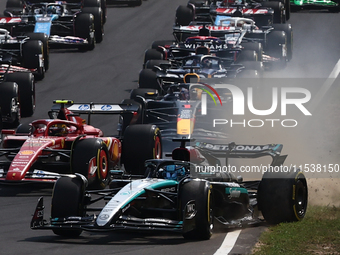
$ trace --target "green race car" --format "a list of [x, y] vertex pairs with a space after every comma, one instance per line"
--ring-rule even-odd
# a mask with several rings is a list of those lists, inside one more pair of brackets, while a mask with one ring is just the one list
[[290, 0], [291, 8], [292, 10], [307, 9], [315, 9], [313, 8], [319, 9], [319, 8], [323, 9], [327, 9], [332, 12], [339, 12], [340, 10], [340, 1], [338, 0]]

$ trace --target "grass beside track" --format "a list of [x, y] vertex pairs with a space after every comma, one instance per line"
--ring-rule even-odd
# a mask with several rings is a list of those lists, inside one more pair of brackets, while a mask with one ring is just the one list
[[340, 254], [340, 207], [330, 206], [309, 206], [305, 217], [301, 222], [287, 223], [282, 223], [276, 226], [269, 227], [269, 229], [262, 234], [258, 243], [253, 251], [253, 255], [272, 255], [283, 254], [287, 255], [294, 254], [302, 255], [321, 254]]

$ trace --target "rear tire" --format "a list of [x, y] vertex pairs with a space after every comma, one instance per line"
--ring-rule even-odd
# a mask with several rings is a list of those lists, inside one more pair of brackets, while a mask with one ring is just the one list
[[275, 69], [276, 68], [283, 68], [286, 66], [287, 60], [287, 39], [286, 35], [284, 31], [273, 31], [268, 34], [266, 44], [266, 51], [265, 49], [266, 54], [272, 57], [280, 59], [279, 60], [279, 61], [273, 63]]
[[155, 49], [148, 49], [145, 51], [144, 58], [144, 64], [149, 60], [163, 60], [164, 58], [163, 54], [159, 51]]
[[38, 40], [42, 42], [43, 44], [43, 48], [44, 66], [46, 72], [49, 68], [49, 49], [48, 36], [44, 33], [26, 33], [25, 35], [31, 38], [29, 39], [32, 40]]
[[290, 24], [274, 24], [273, 27], [274, 27], [274, 31], [284, 31], [286, 35], [287, 39], [287, 45], [286, 43], [287, 53], [287, 59], [289, 62], [292, 58], [293, 52], [293, 34], [292, 25]]
[[159, 91], [161, 90], [160, 86], [157, 80], [157, 74], [151, 70], [149, 69], [142, 69], [139, 75], [139, 88], [144, 88], [155, 89]]
[[285, 23], [286, 19], [286, 18], [283, 12], [284, 8], [283, 4], [281, 2], [277, 1], [272, 1], [268, 2], [262, 2], [261, 5], [265, 7], [271, 8], [274, 10], [273, 19], [273, 23]]
[[3, 123], [4, 127], [7, 128], [14, 128], [18, 126], [20, 122], [20, 115], [19, 96], [19, 92], [18, 85], [14, 82], [2, 82], [0, 85], [0, 99], [1, 115], [7, 119], [7, 121]]
[[307, 210], [308, 194], [307, 182], [303, 173], [299, 171], [291, 171], [287, 173], [282, 172], [276, 173], [266, 172], [263, 176], [258, 189], [258, 205], [266, 221], [271, 224], [277, 224], [283, 222], [290, 222], [299, 221], [303, 219]]
[[158, 159], [162, 158], [162, 149], [161, 136], [160, 131], [158, 127], [154, 125], [142, 124], [138, 124], [134, 125], [131, 125], [126, 128], [124, 134], [122, 149], [122, 161], [124, 165], [126, 172], [132, 174], [140, 175], [144, 175], [145, 171], [145, 160], [150, 159]]
[[11, 73], [6, 75], [6, 81], [15, 82], [18, 84], [19, 92], [19, 99], [21, 111], [21, 116], [24, 117], [29, 117], [33, 115], [36, 107], [36, 103], [35, 86], [34, 77], [32, 73]]
[[87, 51], [92, 50], [95, 48], [94, 27], [94, 18], [92, 14], [88, 13], [81, 13], [76, 16], [75, 21], [75, 36], [85, 39], [87, 39], [88, 43], [88, 44], [80, 46], [77, 48], [81, 51]]
[[[51, 205], [51, 218], [65, 218], [71, 216], [84, 216], [85, 209], [84, 206], [84, 201], [85, 187], [84, 182], [81, 178], [77, 176], [78, 177], [60, 177], [55, 184], [53, 189]], [[77, 237], [82, 233], [82, 229], [69, 230], [71, 229], [53, 229], [54, 234], [61, 236], [72, 237]]]
[[175, 22], [177, 26], [186, 26], [190, 24], [190, 22], [194, 21], [194, 13], [192, 9], [190, 7], [181, 5], [176, 9], [176, 20]]
[[90, 13], [93, 15], [94, 19], [94, 23], [95, 37], [96, 43], [98, 43], [102, 42], [104, 35], [103, 17], [103, 13], [101, 8], [99, 7], [85, 7], [82, 9], [82, 13]]
[[43, 58], [43, 43], [40, 41], [34, 40], [30, 40], [23, 44], [22, 50], [24, 67], [30, 69], [36, 69], [37, 71], [34, 75], [36, 80], [41, 80], [43, 79], [45, 75], [45, 71]]
[[[101, 139], [93, 138], [84, 139], [75, 141], [72, 148], [71, 157], [71, 173], [79, 173], [86, 177], [88, 181], [88, 187], [91, 189], [104, 189], [108, 183], [109, 179], [109, 165], [108, 150], [106, 145]], [[96, 169], [94, 173], [92, 170]]]

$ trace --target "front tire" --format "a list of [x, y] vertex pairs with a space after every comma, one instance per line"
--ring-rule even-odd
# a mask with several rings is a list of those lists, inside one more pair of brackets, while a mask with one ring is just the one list
[[307, 182], [303, 173], [299, 171], [291, 171], [287, 173], [282, 172], [276, 173], [266, 172], [263, 176], [258, 189], [258, 205], [266, 221], [271, 224], [277, 224], [283, 222], [290, 222], [299, 221], [303, 219], [307, 210], [308, 194]]
[[[212, 236], [214, 215], [213, 214], [213, 206], [212, 187], [208, 181], [200, 180], [191, 180], [187, 182], [182, 183], [182, 186], [180, 186], [179, 196], [183, 218], [183, 238], [189, 239], [208, 240]], [[196, 213], [193, 219], [190, 219], [189, 210], [186, 206], [190, 201], [194, 201], [194, 208]]]
[[[78, 176], [76, 177], [60, 177], [55, 184], [53, 190], [52, 194], [51, 209], [51, 218], [65, 218], [71, 216], [84, 216], [85, 209], [84, 207], [84, 203], [85, 185], [83, 180]], [[62, 236], [71, 237], [77, 237], [82, 233], [82, 229], [76, 229], [72, 230], [68, 229], [64, 229], [53, 229], [54, 234]]]

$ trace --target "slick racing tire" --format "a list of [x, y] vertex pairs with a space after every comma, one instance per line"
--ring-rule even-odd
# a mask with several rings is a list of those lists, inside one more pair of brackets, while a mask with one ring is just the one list
[[75, 36], [85, 39], [89, 42], [87, 45], [82, 45], [77, 48], [81, 51], [90, 51], [94, 49], [95, 48], [94, 27], [94, 17], [92, 14], [88, 13], [79, 13], [76, 17], [74, 22], [75, 32]]
[[163, 53], [162, 53], [159, 51], [155, 49], [148, 49], [145, 51], [144, 58], [144, 64], [149, 60], [163, 60], [164, 58]]
[[43, 48], [44, 66], [46, 72], [49, 68], [49, 49], [48, 36], [44, 33], [26, 33], [25, 35], [29, 37], [31, 41], [32, 40], [38, 40], [42, 42], [43, 44]]
[[[36, 99], [35, 86], [34, 77], [32, 73], [26, 73], [22, 72], [24, 73], [10, 73], [6, 75], [6, 81], [15, 82], [18, 84], [19, 94], [19, 98], [21, 113], [21, 117], [29, 117], [33, 115], [36, 107]], [[2, 85], [1, 83], [0, 86]]]
[[30, 40], [23, 44], [22, 49], [24, 67], [30, 69], [35, 69], [37, 70], [34, 74], [36, 80], [41, 80], [43, 79], [45, 75], [45, 71], [43, 57], [43, 45], [41, 41], [34, 40]]
[[130, 94], [130, 99], [134, 100], [138, 100], [138, 98], [139, 96], [146, 99], [155, 99], [158, 95], [158, 91], [155, 89], [143, 88], [141, 89], [133, 89]]
[[20, 115], [19, 98], [19, 92], [18, 85], [14, 82], [3, 82], [1, 83], [0, 84], [0, 105], [1, 113], [2, 117], [6, 117], [7, 121], [3, 124], [5, 128], [14, 128], [18, 126], [20, 121]]
[[286, 35], [287, 39], [287, 45], [286, 43], [287, 53], [287, 59], [289, 62], [292, 58], [293, 52], [293, 34], [292, 25], [290, 24], [273, 24], [274, 31], [284, 31]]
[[266, 221], [271, 224], [277, 224], [283, 222], [291, 222], [303, 220], [307, 209], [308, 197], [308, 191], [306, 178], [302, 172], [290, 170], [290, 172], [266, 172], [263, 176], [259, 186], [257, 195], [259, 210], [261, 210], [263, 216]]
[[274, 30], [267, 35], [267, 39], [266, 46], [265, 50], [266, 54], [272, 57], [277, 58], [280, 60], [275, 62], [273, 64], [274, 69], [278, 69], [283, 68], [286, 66], [287, 58], [287, 37], [284, 31], [276, 31]]
[[142, 114], [143, 114], [142, 104], [140, 104], [145, 102], [138, 103], [140, 102], [137, 102], [133, 99], [124, 99], [121, 104], [127, 104], [136, 105], [138, 106], [137, 113], [136, 111], [137, 115], [136, 117], [134, 114], [125, 114], [120, 116], [118, 126], [118, 132], [120, 137], [122, 137], [124, 134], [126, 127], [133, 124], [142, 124], [143, 122], [143, 118]]
[[93, 15], [94, 19], [94, 23], [95, 37], [96, 43], [101, 43], [103, 39], [104, 35], [103, 15], [103, 12], [101, 8], [99, 7], [85, 7], [82, 9], [82, 13], [90, 13]]
[[139, 88], [144, 88], [155, 89], [159, 91], [161, 90], [161, 88], [157, 80], [157, 74], [153, 71], [149, 69], [142, 69], [140, 73], [139, 74]]
[[[290, 0], [280, 0], [280, 1], [284, 7], [285, 11], [285, 16], [284, 16], [286, 21], [290, 19]], [[274, 0], [270, 0], [268, 1], [272, 1]]]
[[[241, 64], [245, 67], [245, 70], [243, 72], [248, 70], [250, 71], [254, 70], [257, 71], [258, 74], [256, 76], [262, 77], [264, 72], [264, 67], [263, 62], [257, 61], [245, 61], [238, 63]], [[242, 75], [241, 76], [242, 78]]]
[[169, 61], [165, 60], [158, 60], [153, 59], [149, 60], [145, 63], [144, 68], [146, 69], [150, 69], [154, 71], [157, 71], [156, 65], [158, 67], [161, 67], [161, 65], [165, 65], [170, 67], [171, 65], [171, 63]]
[[278, 1], [272, 1], [268, 2], [262, 2], [261, 5], [265, 7], [271, 8], [274, 10], [273, 23], [284, 23], [286, 22], [286, 18], [284, 14], [284, 7], [282, 3]]
[[[63, 176], [58, 179], [55, 184], [52, 192], [51, 211], [51, 219], [59, 218], [60, 219], [72, 216], [84, 216], [85, 209], [84, 204], [85, 184], [83, 179], [79, 176], [73, 177], [69, 177]], [[61, 236], [72, 237], [77, 237], [82, 233], [82, 229], [66, 229], [60, 228], [58, 229], [53, 229], [54, 234]]]
[[188, 6], [186, 6], [180, 5], [176, 10], [176, 16], [175, 22], [177, 26], [186, 26], [190, 24], [190, 22], [194, 21], [194, 13], [192, 9]]
[[238, 63], [244, 61], [261, 61], [258, 58], [258, 56], [255, 50], [243, 50], [239, 53], [239, 57], [238, 55], [236, 62]]
[[[187, 239], [207, 240], [211, 237], [213, 230], [214, 222], [212, 189], [211, 185], [208, 181], [196, 179], [186, 182], [182, 182], [179, 187], [179, 198], [180, 202], [183, 221], [183, 237]], [[194, 201], [194, 206], [190, 208], [190, 206], [186, 206], [190, 201]], [[196, 211], [194, 218], [190, 219], [190, 217], [195, 212], [189, 211], [190, 209]]]
[[103, 15], [102, 16], [102, 20], [103, 24], [105, 24], [107, 19], [107, 9], [106, 0], [83, 0], [82, 6], [85, 7], [100, 7], [102, 10]]
[[162, 147], [161, 136], [160, 131], [158, 127], [154, 125], [144, 124], [137, 124], [135, 125], [131, 125], [126, 128], [124, 134], [122, 148], [122, 160], [126, 172], [131, 174], [138, 175], [144, 175], [145, 171], [145, 160], [150, 159], [158, 159], [162, 158]]
[[262, 43], [254, 42], [245, 42], [247, 43], [242, 43], [241, 47], [242, 46], [244, 48], [243, 51], [245, 50], [250, 51], [255, 51], [257, 55], [257, 61], [262, 61], [263, 59], [263, 48]]
[[75, 140], [72, 145], [71, 154], [71, 173], [79, 173], [86, 177], [88, 181], [88, 185], [89, 189], [104, 189], [109, 181], [109, 164], [108, 150], [106, 145], [101, 139], [95, 138], [89, 138], [87, 139]]
[[169, 45], [169, 46], [174, 45], [174, 41], [172, 40], [157, 40], [159, 41], [154, 41], [152, 44], [151, 48], [154, 49], [158, 49], [159, 46], [163, 47]]

